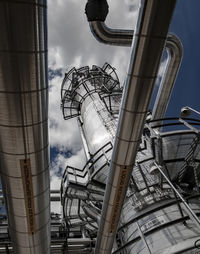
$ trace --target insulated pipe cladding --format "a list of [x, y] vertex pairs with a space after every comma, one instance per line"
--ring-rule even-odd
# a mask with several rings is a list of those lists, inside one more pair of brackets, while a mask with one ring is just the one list
[[1, 36], [0, 45], [0, 141], [0, 169], [3, 191], [6, 203], [6, 208], [8, 217], [9, 231], [14, 251], [17, 254], [46, 254], [50, 253], [50, 189], [49, 166], [48, 127], [48, 88], [47, 65], [47, 53], [46, 0], [28, 0], [24, 1], [12, 0], [0, 1], [0, 32]]
[[[168, 34], [165, 47], [166, 48], [168, 55], [167, 63], [165, 71], [163, 75], [157, 96], [155, 102], [153, 109], [152, 115], [152, 119], [158, 119], [163, 118], [166, 112], [178, 71], [182, 60], [183, 54], [183, 47], [181, 42], [179, 38], [174, 34]], [[118, 46], [123, 46], [130, 47], [132, 43], [133, 38], [134, 30], [117, 29], [113, 29], [109, 27], [105, 24], [105, 20], [107, 12], [104, 11], [104, 16], [98, 17], [92, 12], [92, 8], [89, 8], [86, 4], [86, 12], [90, 27], [91, 31], [96, 39], [101, 43], [109, 45]], [[105, 11], [105, 3], [104, 9], [101, 4], [96, 6], [96, 0], [93, 0], [93, 5], [99, 8], [103, 8]], [[98, 12], [102, 14], [102, 11]]]
[[[122, 206], [128, 184], [131, 171], [135, 161], [137, 151], [140, 141], [141, 133], [143, 129], [147, 111], [153, 88], [156, 78], [160, 61], [165, 44], [168, 31], [176, 1], [175, 0], [159, 1], [148, 0], [142, 1], [137, 26], [134, 34], [131, 58], [124, 91], [117, 132], [114, 145], [110, 171], [107, 181], [105, 195], [100, 223], [95, 250], [95, 254], [107, 254], [111, 253]], [[123, 182], [123, 186], [121, 188], [121, 182]], [[96, 21], [105, 21], [99, 19]], [[86, 15], [88, 11], [86, 7]]]

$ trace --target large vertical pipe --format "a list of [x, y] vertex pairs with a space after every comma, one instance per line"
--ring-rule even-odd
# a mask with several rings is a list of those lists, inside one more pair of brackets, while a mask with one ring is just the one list
[[95, 249], [95, 254], [107, 254], [111, 253], [112, 248], [122, 207], [126, 192], [132, 167], [133, 167], [140, 142], [141, 135], [153, 88], [157, 75], [159, 65], [166, 39], [176, 0], [168, 0], [164, 1], [158, 0], [143, 0], [140, 9], [140, 13], [137, 26], [134, 34], [131, 58], [128, 73], [124, 90], [122, 104], [116, 137], [115, 140], [109, 175], [107, 180], [106, 189], [102, 211], [100, 226], [98, 232], [97, 241]]
[[4, 195], [6, 202], [6, 207], [8, 216], [9, 230], [13, 246], [14, 252], [18, 254], [46, 254], [50, 253], [50, 190], [49, 167], [48, 128], [48, 89], [47, 66], [47, 53], [46, 0], [28, 0], [24, 1], [14, 0], [5, 0], [0, 2], [0, 32], [1, 36], [0, 41], [0, 170]]

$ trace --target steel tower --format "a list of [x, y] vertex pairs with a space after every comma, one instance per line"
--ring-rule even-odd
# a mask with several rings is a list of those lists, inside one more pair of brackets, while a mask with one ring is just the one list
[[[0, 169], [2, 188], [0, 192], [0, 253], [33, 254], [87, 253], [104, 254], [117, 253], [158, 254], [199, 253], [200, 245], [199, 233], [200, 229], [199, 211], [200, 195], [199, 185], [200, 173], [200, 121], [192, 115], [200, 113], [189, 107], [184, 107], [177, 118], [164, 118], [167, 107], [182, 57], [182, 45], [177, 37], [168, 33], [170, 23], [177, 0], [142, 0], [135, 30], [126, 30], [110, 29], [104, 22], [109, 9], [106, 0], [87, 0], [86, 13], [94, 36], [102, 43], [118, 46], [132, 46], [130, 61], [125, 84], [122, 91], [115, 69], [106, 63], [102, 68], [96, 66], [73, 69], [66, 74], [63, 81], [61, 94], [64, 119], [77, 118], [87, 162], [82, 168], [75, 168], [67, 165], [63, 175], [61, 186], [61, 198], [58, 190], [50, 190], [48, 134], [48, 104], [46, 0], [2, 0], [0, 4], [0, 28], [2, 36], [0, 43], [1, 66], [0, 75], [0, 141], [1, 145], [0, 156]], [[156, 79], [161, 58], [164, 48], [168, 51], [168, 62], [152, 112], [149, 112], [149, 104]], [[50, 213], [50, 202], [57, 202], [61, 200], [62, 206], [62, 217], [58, 214]], [[7, 214], [4, 207], [1, 203], [5, 203]]]
[[[102, 43], [119, 46], [132, 46], [132, 51], [121, 103], [117, 76], [113, 69], [107, 64], [100, 68], [94, 66], [91, 70], [87, 67], [72, 70], [67, 73], [63, 82], [61, 94], [64, 119], [77, 116], [87, 159], [86, 165], [81, 169], [77, 169], [67, 166], [62, 179], [61, 196], [65, 226], [69, 239], [76, 232], [80, 242], [85, 239], [89, 241], [83, 250], [80, 245], [78, 250], [97, 254], [124, 253], [196, 253], [199, 243], [200, 222], [198, 217], [199, 199], [199, 120], [187, 118], [190, 108], [183, 109], [180, 117], [164, 119], [164, 117], [182, 57], [182, 46], [178, 38], [173, 35], [168, 35], [169, 26], [176, 1], [142, 1], [135, 31], [111, 29], [104, 24], [108, 9], [106, 1], [89, 0], [86, 6], [86, 12], [90, 27], [95, 37]], [[156, 78], [161, 57], [164, 47], [168, 50], [168, 64], [151, 114], [148, 110], [151, 97]], [[111, 69], [110, 76], [107, 70], [107, 66]], [[118, 124], [116, 120], [120, 110]]]
[[[199, 119], [174, 118], [158, 120], [151, 120], [151, 114], [149, 114], [146, 121], [136, 159], [131, 175], [128, 188], [121, 213], [112, 253], [196, 253], [199, 239], [199, 201], [200, 152], [199, 137]], [[67, 237], [77, 237], [85, 248], [78, 249], [85, 253], [93, 253], [99, 225], [104, 195], [106, 179], [108, 175], [113, 145], [113, 140], [116, 130], [116, 123], [120, 104], [121, 92], [118, 79], [114, 69], [108, 63], [101, 68], [93, 66], [90, 70], [88, 66], [78, 69], [74, 68], [67, 73], [63, 81], [61, 94], [63, 115], [67, 119], [77, 116], [87, 161], [86, 165], [79, 169], [67, 166], [62, 179], [61, 190], [61, 200], [63, 208], [63, 216], [67, 232]], [[109, 223], [110, 234], [115, 226], [115, 218], [120, 202], [120, 197], [126, 175], [121, 174], [120, 180], [115, 183], [117, 194], [111, 208], [112, 219]]]

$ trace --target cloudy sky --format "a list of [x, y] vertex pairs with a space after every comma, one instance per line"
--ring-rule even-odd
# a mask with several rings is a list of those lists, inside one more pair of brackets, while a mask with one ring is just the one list
[[[93, 64], [102, 66], [106, 61], [116, 68], [121, 84], [123, 84], [129, 62], [130, 48], [120, 47], [106, 46], [96, 41], [90, 31], [86, 17], [84, 12], [86, 0], [48, 0], [48, 19], [49, 67], [50, 105], [49, 109], [50, 123], [51, 164], [51, 188], [56, 189], [60, 188], [60, 177], [67, 164], [81, 169], [84, 164], [85, 160], [78, 129], [75, 118], [64, 122], [60, 108], [60, 89], [64, 73], [74, 67], [76, 68], [87, 65], [92, 66]], [[184, 48], [184, 56], [174, 90], [167, 113], [168, 116], [175, 116], [180, 113], [180, 108], [187, 105], [199, 109], [199, 92], [198, 77], [200, 53], [199, 48], [199, 37], [200, 25], [199, 18], [200, 0], [179, 0], [176, 7], [170, 30], [170, 32], [177, 34], [182, 41]], [[108, 0], [109, 8], [109, 13], [105, 23], [112, 28], [133, 29], [137, 18], [137, 13], [139, 0]], [[163, 62], [159, 75], [161, 75], [165, 67]]]

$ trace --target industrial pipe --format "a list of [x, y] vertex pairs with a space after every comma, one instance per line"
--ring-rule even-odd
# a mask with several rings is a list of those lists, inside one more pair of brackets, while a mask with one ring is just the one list
[[[183, 47], [181, 42], [179, 38], [174, 34], [168, 34], [165, 47], [166, 48], [168, 55], [167, 63], [165, 71], [162, 78], [154, 105], [152, 113], [152, 119], [159, 119], [163, 118], [166, 112], [176, 78], [182, 60], [183, 52]], [[133, 38], [134, 30], [117, 29], [113, 29], [109, 27], [102, 21], [98, 21], [90, 21], [89, 23], [91, 31], [95, 37], [98, 41], [104, 44], [116, 46], [126, 46], [130, 47], [132, 43]]]
[[161, 81], [155, 102], [152, 113], [152, 120], [164, 118], [168, 105], [172, 92], [178, 72], [182, 60], [183, 52], [183, 47], [181, 42], [178, 37], [173, 34], [169, 34], [167, 38], [166, 45], [166, 49], [168, 54], [167, 65]]
[[133, 30], [126, 30], [112, 29], [107, 26], [106, 26], [104, 22], [108, 13], [109, 6], [108, 5], [106, 0], [88, 0], [88, 1], [85, 8], [85, 12], [87, 16], [88, 21], [90, 25], [90, 28], [93, 34], [98, 41], [102, 43], [110, 45], [123, 46], [130, 46], [132, 42], [133, 34]]
[[24, 1], [14, 0], [5, 0], [0, 2], [0, 32], [1, 36], [0, 45], [0, 148], [0, 170], [3, 192], [5, 200], [9, 226], [9, 231], [11, 238], [14, 253], [19, 254], [46, 254], [50, 253], [50, 188], [49, 165], [48, 126], [48, 83], [47, 60], [47, 23], [46, 0], [28, 0]]
[[106, 22], [98, 21], [92, 21], [90, 22], [89, 23], [90, 29], [96, 39], [101, 43], [109, 45], [118, 46], [125, 46], [130, 47], [132, 43], [134, 30], [113, 29], [108, 27], [105, 23]]
[[123, 203], [128, 185], [129, 180], [135, 160], [140, 141], [141, 136], [153, 89], [157, 76], [158, 70], [168, 31], [174, 8], [177, 0], [155, 1], [157, 0], [144, 0], [141, 5], [137, 24], [133, 40], [132, 50], [129, 68], [124, 89], [117, 132], [115, 140], [111, 162], [102, 211], [100, 226], [98, 232], [97, 241], [95, 249], [95, 254], [106, 254], [111, 253], [112, 248]]

